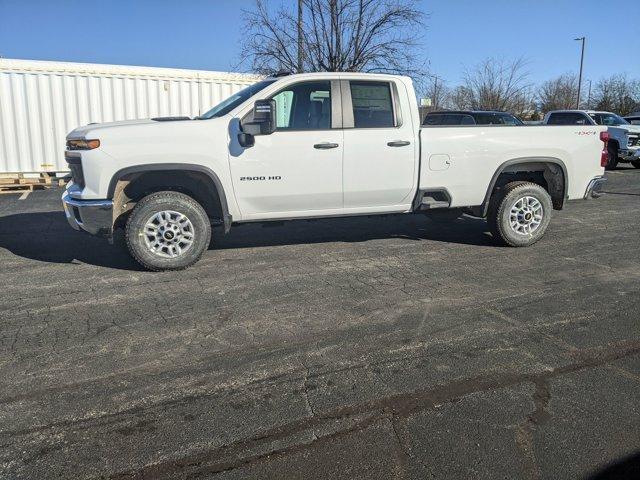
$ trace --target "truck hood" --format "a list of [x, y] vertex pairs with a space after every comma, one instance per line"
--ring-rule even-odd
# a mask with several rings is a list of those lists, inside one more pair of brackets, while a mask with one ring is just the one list
[[188, 117], [158, 117], [160, 118], [118, 121], [99, 123], [92, 123], [84, 126], [78, 127], [70, 132], [67, 136], [67, 139], [77, 139], [86, 138], [86, 134], [91, 131], [93, 136], [98, 131], [105, 129], [109, 129], [132, 126], [149, 125], [155, 124], [159, 125], [166, 122], [190, 120]]
[[152, 119], [142, 119], [140, 120], [130, 120], [110, 122], [100, 123], [93, 123], [78, 127], [70, 132], [67, 136], [67, 139], [76, 139], [85, 138], [86, 133], [90, 131], [92, 132], [108, 128], [119, 127], [123, 127], [133, 125], [139, 125], [155, 123]]
[[618, 125], [620, 126], [610, 127], [608, 128], [614, 129], [618, 129], [625, 132], [636, 133], [640, 133], [640, 125]]

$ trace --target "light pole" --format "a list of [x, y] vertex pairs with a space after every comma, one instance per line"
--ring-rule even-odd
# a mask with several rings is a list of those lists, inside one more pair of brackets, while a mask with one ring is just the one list
[[434, 79], [434, 83], [433, 94], [434, 97], [433, 102], [433, 106], [434, 110], [437, 110], [438, 104], [438, 80], [442, 80], [441, 78], [436, 75], [432, 74], [428, 74], [426, 75]]
[[297, 73], [302, 73], [304, 68], [303, 61], [303, 0], [298, 0], [298, 5], [297, 36]]
[[576, 109], [579, 109], [580, 105], [580, 99], [582, 79], [583, 69], [584, 56], [585, 44], [586, 37], [582, 37], [576, 38], [573, 40], [582, 42], [581, 52], [580, 69], [579, 74], [578, 91], [576, 105]]

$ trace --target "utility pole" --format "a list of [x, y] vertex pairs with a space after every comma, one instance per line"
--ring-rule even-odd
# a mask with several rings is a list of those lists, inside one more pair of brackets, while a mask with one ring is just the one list
[[442, 86], [442, 79], [436, 75], [427, 73], [426, 75], [432, 78], [433, 78], [434, 82], [432, 93], [433, 93], [433, 101], [432, 105], [434, 110], [437, 110], [438, 104], [438, 83], [439, 79]]
[[436, 76], [434, 76], [434, 110], [437, 110], [438, 96], [438, 77]]
[[580, 98], [582, 81], [583, 67], [584, 57], [585, 43], [586, 37], [582, 37], [576, 38], [573, 40], [582, 42], [581, 54], [580, 67], [579, 76], [578, 91], [576, 104], [576, 108], [579, 109], [580, 107]]
[[303, 61], [303, 0], [298, 0], [298, 9], [297, 32], [297, 73], [302, 73], [304, 68]]
[[589, 80], [589, 86], [588, 95], [587, 108], [591, 108], [591, 96], [592, 80]]

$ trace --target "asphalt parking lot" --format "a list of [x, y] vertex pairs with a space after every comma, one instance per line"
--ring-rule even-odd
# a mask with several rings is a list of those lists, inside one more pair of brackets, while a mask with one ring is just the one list
[[141, 271], [122, 247], [70, 230], [59, 205], [60, 190], [36, 192], [21, 201], [18, 195], [0, 195], [0, 479], [95, 478], [289, 478], [604, 479], [621, 472], [640, 472], [640, 170], [624, 167], [608, 174], [607, 195], [595, 201], [571, 203], [556, 215], [546, 237], [530, 249], [495, 247], [483, 222], [466, 217], [444, 227], [418, 215], [289, 222], [283, 225], [244, 225], [214, 239], [215, 245], [194, 268], [183, 272], [158, 274]]

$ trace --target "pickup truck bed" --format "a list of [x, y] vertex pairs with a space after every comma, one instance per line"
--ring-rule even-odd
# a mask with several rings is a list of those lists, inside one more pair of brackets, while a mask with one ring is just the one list
[[[420, 130], [421, 146], [421, 163], [419, 185], [422, 192], [443, 191], [450, 197], [449, 207], [470, 207], [483, 205], [495, 184], [498, 174], [521, 171], [528, 165], [535, 171], [541, 171], [549, 178], [561, 171], [565, 183], [562, 187], [562, 198], [568, 200], [585, 198], [587, 187], [591, 179], [602, 174], [601, 155], [602, 143], [598, 134], [606, 129], [599, 127], [496, 126], [479, 126], [475, 127], [425, 127]], [[533, 156], [531, 145], [536, 145]]]

